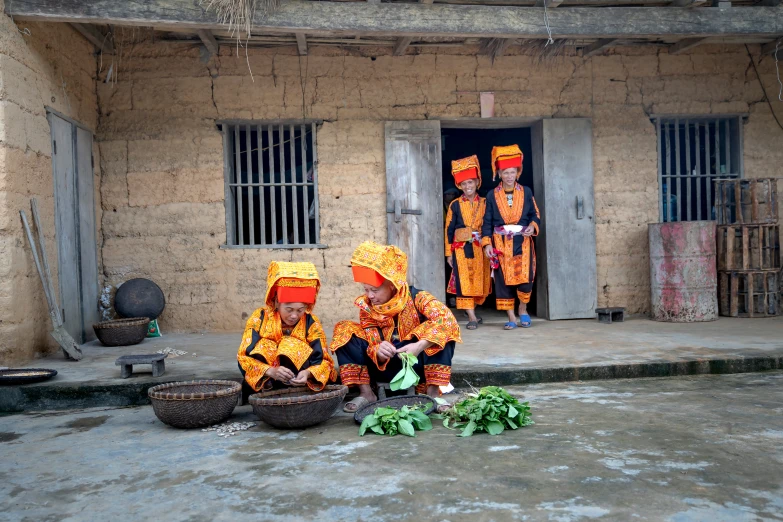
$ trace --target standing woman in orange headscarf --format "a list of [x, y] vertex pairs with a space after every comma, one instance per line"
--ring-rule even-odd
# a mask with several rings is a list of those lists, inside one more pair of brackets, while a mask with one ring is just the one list
[[452, 162], [452, 173], [456, 184], [463, 192], [462, 196], [451, 202], [447, 213], [445, 235], [445, 253], [447, 260], [453, 271], [447, 292], [457, 295], [457, 308], [465, 311], [468, 315], [467, 329], [473, 330], [478, 327], [479, 321], [475, 313], [475, 306], [483, 304], [491, 289], [490, 264], [480, 248], [481, 231], [486, 207], [486, 200], [478, 195], [478, 190], [481, 185], [481, 172], [477, 156], [472, 156]]
[[333, 361], [328, 352], [324, 331], [319, 320], [312, 312], [320, 286], [320, 282], [315, 266], [311, 263], [271, 262], [268, 269], [267, 290], [264, 307], [257, 309], [249, 319], [237, 355], [239, 368], [244, 378], [243, 386], [245, 397], [253, 392], [288, 386], [307, 386], [314, 391], [320, 391], [331, 380], [336, 380]]
[[494, 275], [497, 309], [506, 311], [509, 320], [503, 328], [510, 330], [517, 327], [517, 319], [514, 314], [515, 297], [520, 298], [519, 313], [520, 317], [519, 326], [526, 328], [531, 326], [531, 320], [527, 310], [527, 304], [530, 300], [535, 275], [536, 263], [535, 252], [532, 237], [539, 235], [540, 215], [531, 189], [516, 183], [522, 172], [523, 154], [517, 145], [493, 147], [492, 155], [493, 180], [499, 175], [502, 181], [487, 197], [487, 206], [483, 223], [481, 243], [487, 257], [493, 260], [493, 265], [497, 265]]

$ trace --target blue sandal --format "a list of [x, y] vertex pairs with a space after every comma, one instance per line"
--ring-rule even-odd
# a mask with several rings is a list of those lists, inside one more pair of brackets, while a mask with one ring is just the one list
[[517, 324], [513, 322], [506, 322], [504, 326], [504, 330], [512, 330], [517, 328]]
[[530, 316], [527, 314], [520, 316], [519, 322], [519, 326], [523, 328], [528, 328], [532, 326], [532, 322]]

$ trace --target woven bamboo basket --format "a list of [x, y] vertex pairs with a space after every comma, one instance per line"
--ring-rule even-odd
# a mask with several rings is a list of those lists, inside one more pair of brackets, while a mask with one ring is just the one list
[[255, 414], [264, 422], [276, 428], [302, 428], [316, 425], [329, 419], [341, 403], [348, 391], [347, 386], [339, 385], [328, 385], [320, 392], [312, 392], [308, 387], [295, 387], [259, 393], [250, 396], [249, 401]]
[[175, 382], [160, 385], [150, 388], [148, 392], [156, 416], [164, 423], [177, 428], [194, 428], [205, 427], [225, 421], [231, 414], [236, 406], [241, 392], [241, 385], [235, 381], [217, 380], [201, 380], [199, 381]]
[[108, 321], [94, 324], [93, 328], [98, 339], [104, 346], [126, 346], [138, 344], [143, 341], [147, 335], [150, 319], [145, 317], [141, 318], [137, 317]]

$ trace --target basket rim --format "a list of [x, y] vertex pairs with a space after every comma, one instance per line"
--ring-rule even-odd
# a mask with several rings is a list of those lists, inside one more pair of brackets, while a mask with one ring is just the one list
[[[235, 381], [223, 380], [195, 380], [191, 381], [179, 381], [161, 384], [153, 387], [148, 390], [148, 395], [151, 399], [164, 400], [186, 401], [193, 400], [203, 400], [229, 396], [241, 393], [241, 384]], [[197, 386], [199, 385], [223, 385], [227, 388], [212, 392], [175, 393], [167, 392], [166, 390], [174, 387], [187, 386]]]
[[125, 318], [101, 322], [92, 325], [94, 329], [108, 329], [128, 327], [135, 326], [139, 326], [143, 324], [149, 324], [151, 320], [145, 317], [138, 317], [134, 318]]
[[[6, 369], [0, 370], [0, 378], [4, 377], [8, 378], [13, 377], [41, 377], [45, 375], [52, 377], [58, 374], [57, 370], [40, 368], [10, 368]], [[22, 372], [43, 372], [39, 375], [33, 376], [20, 376], [15, 374]]]
[[[253, 394], [249, 396], [248, 401], [251, 405], [264, 406], [287, 406], [299, 404], [305, 404], [318, 401], [331, 399], [343, 396], [347, 393], [348, 387], [344, 385], [332, 384], [334, 385], [327, 385], [321, 392], [313, 392], [306, 386], [300, 386], [274, 390]], [[312, 392], [309, 395], [303, 395], [296, 397], [288, 397], [294, 393], [298, 393], [304, 391]], [[285, 400], [285, 403], [281, 403], [280, 400]]]

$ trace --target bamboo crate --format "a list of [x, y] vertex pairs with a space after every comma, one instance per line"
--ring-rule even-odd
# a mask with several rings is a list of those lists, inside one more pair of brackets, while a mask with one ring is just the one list
[[780, 286], [780, 272], [772, 271], [730, 271], [719, 273], [718, 278], [719, 312], [721, 316], [740, 317], [770, 317], [777, 316], [780, 312], [781, 291]]
[[716, 180], [715, 207], [718, 225], [747, 224], [778, 224], [778, 211], [777, 178], [760, 178], [758, 179], [728, 179]]
[[780, 251], [780, 234], [779, 225], [723, 225], [717, 227], [717, 267], [719, 271], [742, 270], [780, 270], [781, 266]]

